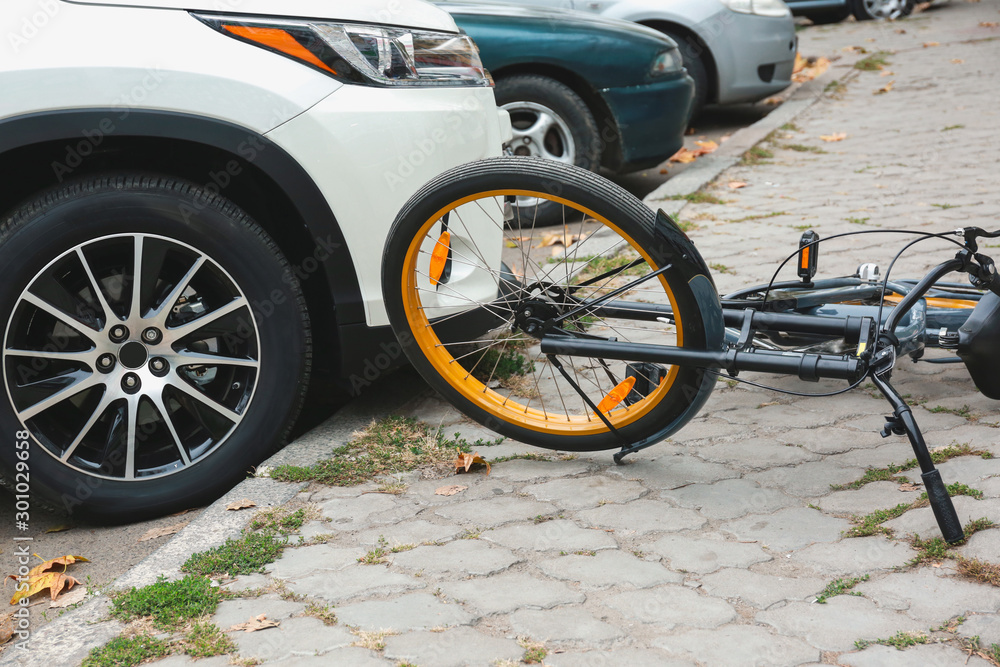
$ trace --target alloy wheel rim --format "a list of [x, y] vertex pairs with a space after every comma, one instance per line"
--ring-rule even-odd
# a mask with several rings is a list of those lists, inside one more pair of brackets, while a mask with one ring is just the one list
[[902, 16], [907, 0], [864, 0], [867, 12], [874, 17], [882, 19], [895, 19]]
[[65, 466], [91, 476], [119, 481], [139, 481], [177, 473], [205, 459], [222, 446], [245, 417], [254, 397], [261, 364], [259, 332], [249, 302], [233, 278], [210, 256], [185, 243], [152, 234], [117, 234], [79, 244], [50, 262], [29, 281], [12, 310], [5, 329], [2, 362], [8, 401], [21, 426], [32, 434], [35, 444]]
[[[541, 157], [569, 164], [575, 164], [577, 152], [570, 127], [555, 111], [544, 105], [532, 102], [518, 101], [500, 106], [510, 114], [512, 125], [512, 139], [509, 145], [515, 155]], [[532, 207], [538, 205], [540, 199], [528, 197], [518, 197], [516, 202], [519, 207]]]

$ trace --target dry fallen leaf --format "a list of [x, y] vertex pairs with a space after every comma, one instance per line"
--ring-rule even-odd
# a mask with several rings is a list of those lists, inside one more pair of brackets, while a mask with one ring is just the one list
[[56, 525], [49, 528], [45, 531], [45, 534], [62, 532], [71, 530], [74, 526], [61, 524], [62, 525]]
[[953, 64], [963, 64], [965, 61], [959, 58], [955, 58], [950, 61]]
[[226, 505], [226, 511], [236, 511], [257, 506], [256, 502], [253, 501], [247, 498], [245, 498], [239, 501], [234, 501]]
[[466, 490], [469, 488], [467, 486], [459, 485], [450, 485], [441, 487], [435, 490], [435, 494], [445, 496], [451, 496]]
[[884, 86], [874, 91], [873, 94], [877, 95], [880, 94], [884, 94], [891, 91], [894, 85], [894, 79]]
[[940, 45], [940, 43], [936, 41], [931, 41], [933, 42], [927, 42], [923, 43], [923, 47], [926, 48], [935, 47]]
[[248, 620], [249, 621], [243, 623], [232, 625], [226, 632], [242, 631], [245, 632], [253, 632], [270, 628], [279, 627], [280, 623], [277, 621], [267, 619], [265, 614], [261, 614]]
[[718, 148], [718, 144], [713, 141], [694, 141], [698, 148], [694, 149], [682, 148], [668, 160], [671, 162], [686, 163], [694, 162], [700, 156], [714, 152]]
[[897, 34], [906, 34], [907, 31], [905, 29], [899, 28], [900, 29], [896, 29], [895, 32]]
[[982, 27], [990, 28], [994, 28], [998, 26], [998, 22], [992, 22], [984, 21], [979, 23], [979, 26]]
[[745, 187], [748, 185], [746, 182], [738, 181], [730, 181], [727, 186], [731, 189], [740, 189]]
[[831, 63], [829, 59], [822, 57], [817, 58], [811, 57], [805, 60], [802, 67], [795, 70], [792, 79], [797, 82], [804, 83], [812, 80], [826, 72], [829, 68]]
[[0, 616], [0, 645], [4, 644], [12, 638], [14, 630], [14, 624], [13, 622], [14, 618], [13, 613], [7, 613]]
[[659, 171], [660, 174], [663, 175], [667, 174], [669, 170], [667, 169], [669, 168], [660, 168]]
[[489, 475], [491, 470], [491, 465], [476, 452], [471, 453], [464, 453], [459, 450], [457, 459], [454, 463], [456, 470], [456, 474], [463, 472], [469, 472], [472, 466], [476, 464], [482, 464], [486, 466], [486, 474]]
[[75, 590], [62, 596], [57, 600], [51, 601], [49, 607], [52, 608], [64, 608], [83, 601], [85, 598], [87, 593], [87, 589], [81, 586]]
[[919, 490], [920, 486], [910, 483], [904, 483], [900, 485], [898, 490], [902, 492], [907, 492]]
[[[49, 589], [51, 599], [55, 600], [64, 588], [68, 591], [76, 584], [82, 583], [74, 578], [62, 572], [45, 572], [34, 576], [29, 576], [27, 589], [17, 591], [11, 600], [10, 605], [18, 604], [21, 599], [28, 598], [44, 590]], [[18, 579], [13, 575], [9, 575], [8, 578]]]
[[848, 52], [853, 52], [864, 55], [868, 53], [867, 49], [861, 46], [847, 46], [842, 49], [843, 51]]
[[842, 132], [829, 135], [821, 135], [820, 139], [826, 142], [838, 142], [844, 140], [848, 135]]
[[136, 542], [142, 542], [158, 538], [175, 534], [191, 522], [189, 521], [184, 521], [173, 525], [150, 529], [139, 538]]
[[894, 72], [890, 70], [884, 70], [879, 73], [879, 77], [894, 76]]

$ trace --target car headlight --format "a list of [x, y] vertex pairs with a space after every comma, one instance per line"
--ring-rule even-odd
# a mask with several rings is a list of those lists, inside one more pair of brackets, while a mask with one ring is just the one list
[[659, 53], [654, 60], [651, 67], [650, 73], [653, 77], [679, 72], [683, 66], [683, 61], [678, 49], [670, 49]]
[[730, 10], [736, 12], [771, 17], [782, 17], [789, 16], [791, 12], [783, 0], [721, 0]]
[[221, 33], [290, 58], [342, 81], [359, 84], [377, 86], [493, 86], [493, 80], [482, 64], [476, 45], [467, 35], [395, 28], [370, 25], [288, 20], [240, 18], [194, 14], [195, 17]]

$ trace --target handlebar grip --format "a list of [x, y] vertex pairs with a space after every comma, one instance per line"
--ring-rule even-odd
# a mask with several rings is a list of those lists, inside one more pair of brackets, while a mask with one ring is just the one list
[[951, 499], [944, 484], [939, 471], [935, 469], [921, 475], [928, 495], [928, 499], [944, 539], [951, 544], [961, 542], [964, 538], [964, 532]]

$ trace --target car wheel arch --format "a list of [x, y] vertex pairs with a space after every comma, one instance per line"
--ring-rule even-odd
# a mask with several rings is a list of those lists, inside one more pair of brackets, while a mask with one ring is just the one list
[[[330, 343], [337, 341], [338, 324], [364, 320], [363, 306], [352, 259], [336, 218], [318, 187], [297, 162], [280, 147], [254, 131], [217, 120], [183, 114], [137, 111], [110, 110], [87, 109], [36, 114], [0, 121], [0, 181], [6, 184], [0, 196], [0, 213], [5, 213], [39, 192], [94, 173], [130, 171], [183, 179], [210, 190], [213, 182], [221, 194], [241, 207], [269, 233], [299, 277], [312, 319], [315, 340]], [[314, 349], [314, 369], [336, 373], [340, 362], [333, 345], [317, 345]], [[109, 122], [114, 123], [115, 132], [100, 132]]]
[[570, 69], [548, 64], [533, 63], [527, 64], [506, 65], [491, 72], [496, 82], [511, 76], [524, 75], [536, 75], [551, 78], [567, 86], [582, 99], [592, 113], [600, 131], [605, 148], [601, 156], [601, 166], [614, 170], [622, 163], [622, 152], [620, 132], [616, 119], [607, 103], [598, 91], [580, 75]]
[[711, 49], [702, 38], [689, 28], [681, 24], [662, 20], [636, 20], [637, 23], [663, 32], [678, 33], [689, 39], [694, 46], [703, 51], [706, 57], [704, 61], [709, 79], [709, 93], [707, 101], [710, 103], [718, 101], [719, 77], [718, 67]]

